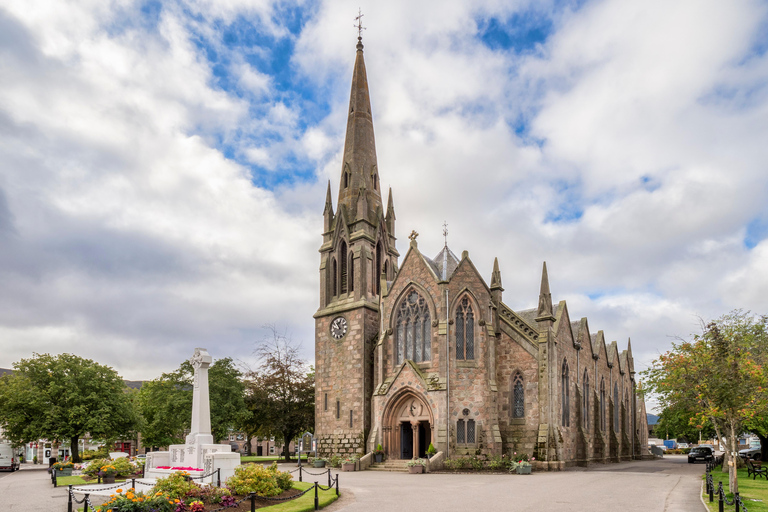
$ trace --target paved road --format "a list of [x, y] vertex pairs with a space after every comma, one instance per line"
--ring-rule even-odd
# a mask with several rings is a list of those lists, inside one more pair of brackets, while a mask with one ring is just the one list
[[[704, 464], [688, 465], [684, 456], [668, 456], [659, 460], [600, 465], [560, 472], [534, 473], [529, 476], [508, 475], [436, 474], [415, 475], [366, 471], [341, 473], [340, 480], [342, 498], [324, 510], [328, 512], [441, 512], [467, 510], [539, 512], [586, 511], [605, 510], [611, 512], [637, 511], [680, 512], [702, 512], [706, 510], [699, 497]], [[15, 512], [64, 512], [66, 508], [66, 489], [52, 487], [46, 471], [25, 469], [11, 474], [0, 473], [0, 502], [4, 510]], [[319, 477], [321, 485], [326, 479]]]
[[560, 472], [534, 473], [529, 476], [507, 475], [434, 474], [416, 475], [376, 472], [341, 473], [340, 486], [350, 492], [325, 510], [329, 512], [403, 512], [407, 511], [436, 512], [471, 510], [496, 511], [586, 511], [605, 510], [611, 512], [627, 511], [702, 512], [706, 510], [699, 497], [702, 476], [705, 465], [688, 465], [685, 456], [670, 456], [658, 460], [599, 465]]

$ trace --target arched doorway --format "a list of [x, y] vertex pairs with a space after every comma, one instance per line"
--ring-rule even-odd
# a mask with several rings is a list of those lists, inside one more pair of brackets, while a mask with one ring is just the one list
[[385, 410], [383, 421], [383, 448], [389, 458], [398, 459], [407, 459], [424, 457], [429, 446], [433, 441], [433, 429], [434, 421], [431, 409], [420, 394], [407, 388], [391, 399]]

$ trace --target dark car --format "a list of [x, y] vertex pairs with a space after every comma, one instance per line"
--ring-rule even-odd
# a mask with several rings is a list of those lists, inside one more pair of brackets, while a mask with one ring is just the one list
[[688, 463], [694, 463], [698, 461], [704, 461], [706, 462], [714, 460], [714, 451], [712, 447], [706, 446], [696, 446], [691, 449], [688, 455]]

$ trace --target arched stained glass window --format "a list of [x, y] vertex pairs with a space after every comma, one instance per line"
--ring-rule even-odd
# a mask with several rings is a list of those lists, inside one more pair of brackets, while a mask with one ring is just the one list
[[472, 308], [467, 297], [463, 297], [456, 311], [455, 327], [456, 333], [456, 358], [470, 360], [474, 359], [475, 352], [474, 335], [474, 317]]
[[407, 359], [417, 362], [427, 361], [431, 359], [431, 348], [430, 313], [426, 300], [415, 291], [411, 291], [401, 302], [398, 310], [396, 324], [396, 337], [395, 344], [397, 348], [396, 353], [395, 364], [400, 364]]
[[562, 389], [562, 426], [570, 426], [570, 414], [569, 391], [569, 369], [567, 360], [563, 360], [561, 381]]
[[515, 419], [524, 418], [525, 414], [525, 402], [523, 378], [520, 372], [516, 372], [513, 377], [512, 382], [512, 418]]

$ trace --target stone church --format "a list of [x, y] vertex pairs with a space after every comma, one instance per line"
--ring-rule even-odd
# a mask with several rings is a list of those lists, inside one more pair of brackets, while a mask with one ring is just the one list
[[315, 431], [320, 455], [371, 453], [380, 443], [390, 460], [422, 457], [431, 443], [448, 458], [478, 453], [488, 456], [523, 452], [536, 458], [539, 469], [559, 469], [569, 465], [640, 458], [647, 450], [646, 410], [636, 382], [630, 343], [620, 352], [616, 341], [606, 341], [603, 331], [593, 332], [586, 318], [572, 319], [566, 301], [552, 302], [546, 263], [543, 267], [536, 307], [516, 312], [503, 303], [502, 274], [496, 259], [488, 284], [464, 250], [460, 258], [446, 246], [434, 258], [421, 253], [414, 232], [402, 261], [396, 245], [394, 203], [391, 188], [385, 205], [382, 198], [362, 40], [358, 39], [352, 82], [339, 191], [335, 212], [329, 183], [324, 212], [323, 239], [320, 251], [320, 306], [315, 316], [316, 394]]

